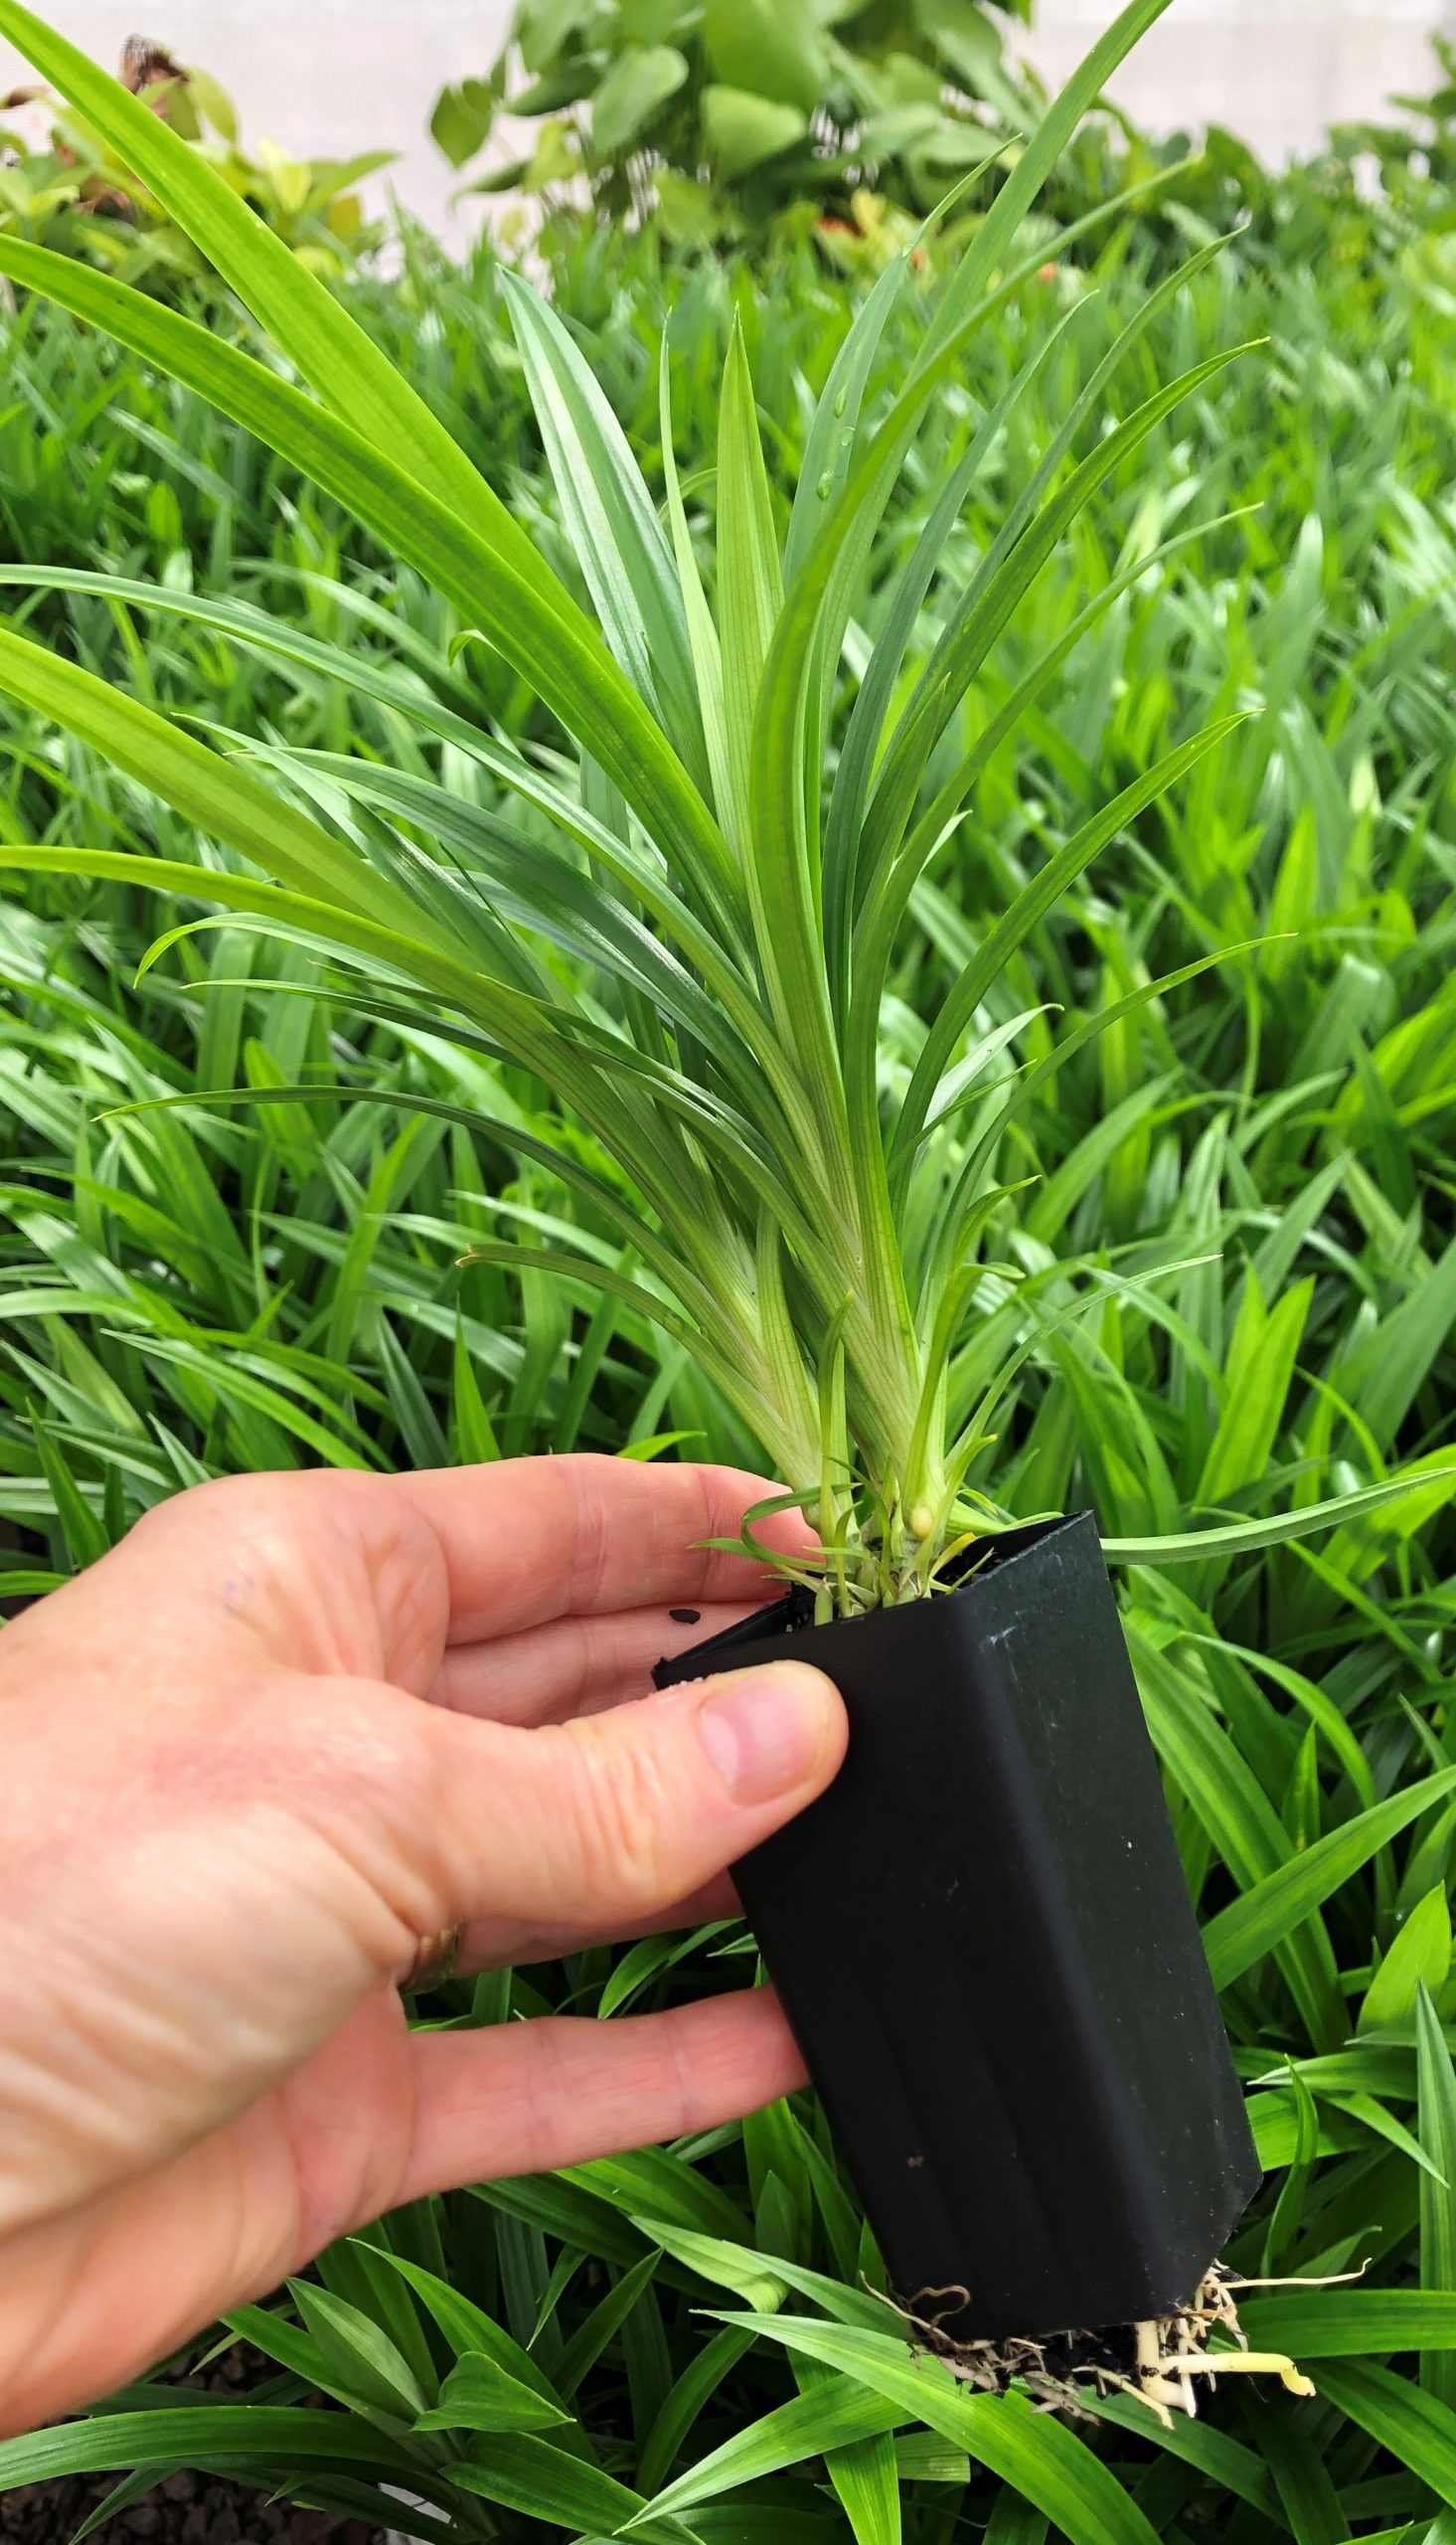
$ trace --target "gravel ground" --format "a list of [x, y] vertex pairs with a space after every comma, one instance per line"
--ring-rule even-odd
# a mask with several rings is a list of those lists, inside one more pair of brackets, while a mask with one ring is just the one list
[[[390, 2545], [390, 2541], [357, 2521], [271, 2502], [264, 2493], [185, 2470], [168, 2476], [146, 2498], [119, 2512], [96, 2532], [96, 2545], [131, 2545], [131, 2540], [146, 2540], [146, 2545]], [[67, 2477], [0, 2495], [0, 2545], [65, 2545], [114, 2487], [117, 2476]], [[271, 2372], [261, 2359], [239, 2347], [212, 2363], [203, 2382], [221, 2395], [239, 2394]]]
[[[268, 2502], [266, 2496], [186, 2472], [168, 2477], [157, 2491], [105, 2523], [96, 2533], [98, 2545], [129, 2545], [129, 2539], [149, 2540], [149, 2545], [382, 2545], [382, 2541], [359, 2523]], [[65, 2545], [112, 2486], [112, 2478], [72, 2478], [19, 2490], [0, 2498], [0, 2536], [7, 2545]]]

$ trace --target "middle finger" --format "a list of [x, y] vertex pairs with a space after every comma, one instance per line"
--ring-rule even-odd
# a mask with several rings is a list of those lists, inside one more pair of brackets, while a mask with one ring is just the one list
[[650, 1692], [652, 1667], [659, 1659], [676, 1655], [754, 1612], [754, 1603], [670, 1611], [657, 1606], [598, 1615], [564, 1616], [502, 1638], [448, 1648], [429, 1693], [431, 1700], [455, 1712], [518, 1726], [545, 1725], [599, 1711]]
[[653, 1936], [685, 1932], [742, 1914], [730, 1874], [724, 1873], [698, 1892], [622, 1932], [620, 1921], [605, 1930], [523, 1924], [503, 1918], [473, 1919], [461, 1930], [454, 1970], [463, 1978], [484, 1971], [559, 1960], [603, 1944], [626, 1945]]

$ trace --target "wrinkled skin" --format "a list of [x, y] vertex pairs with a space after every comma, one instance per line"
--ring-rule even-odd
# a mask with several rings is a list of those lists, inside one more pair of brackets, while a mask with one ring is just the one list
[[[182, 1495], [144, 1520], [120, 1548], [0, 1633], [0, 2426], [17, 2431], [106, 2392], [232, 2305], [269, 2290], [328, 2242], [401, 2203], [472, 2179], [554, 2166], [719, 2122], [795, 2085], [800, 2063], [771, 1993], [751, 1990], [610, 2024], [562, 2017], [474, 2032], [408, 2034], [398, 1989], [422, 1938], [462, 1925], [462, 1969], [511, 1964], [723, 1913], [732, 1899], [723, 1869], [828, 1783], [844, 1753], [844, 1710], [827, 1680], [799, 1665], [650, 1695], [650, 1663], [744, 1613], [764, 1593], [747, 1559], [702, 1551], [702, 1540], [733, 1533], [762, 1482], [730, 1471], [572, 1457], [397, 1478], [318, 1473], [231, 1480]], [[701, 1609], [699, 1623], [671, 1622], [673, 1606]]]

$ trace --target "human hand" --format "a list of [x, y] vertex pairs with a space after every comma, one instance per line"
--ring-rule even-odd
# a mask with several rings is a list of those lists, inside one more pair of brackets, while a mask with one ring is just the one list
[[0, 1816], [0, 2428], [24, 2429], [96, 2396], [391, 2207], [467, 2180], [542, 2169], [717, 2123], [786, 2092], [803, 2072], [772, 1993], [751, 1990], [610, 2024], [572, 2018], [409, 2035], [398, 1991], [423, 1938], [460, 1926], [462, 1969], [507, 1965], [722, 1913], [731, 1897], [722, 1870], [828, 1784], [844, 1755], [844, 1712], [829, 1681], [797, 1664], [644, 1696], [651, 1664], [752, 1609], [765, 1584], [747, 1558], [701, 1551], [702, 1540], [733, 1533], [763, 1485], [733, 1471], [573, 1456], [393, 1478], [313, 1472], [211, 1483], [158, 1508], [115, 1551], [0, 1633], [5, 1772]]

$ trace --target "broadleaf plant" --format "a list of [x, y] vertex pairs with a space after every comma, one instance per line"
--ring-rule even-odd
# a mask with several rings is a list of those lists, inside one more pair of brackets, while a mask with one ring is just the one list
[[[0, 118], [25, 110], [20, 123], [0, 122], [0, 230], [47, 244], [170, 299], [205, 294], [211, 278], [208, 264], [192, 242], [83, 115], [59, 114], [45, 140], [34, 140], [30, 118], [49, 101], [44, 91], [22, 87], [0, 101]], [[359, 184], [391, 163], [394, 152], [365, 152], [345, 161], [297, 162], [268, 141], [252, 156], [242, 146], [233, 102], [205, 70], [179, 64], [164, 47], [133, 36], [124, 46], [119, 74], [126, 87], [212, 166], [310, 269], [335, 279], [379, 244], [380, 227], [367, 221]]]
[[[502, 118], [531, 134], [526, 153], [489, 169], [469, 190], [517, 192], [577, 219], [584, 180], [590, 218], [653, 215], [673, 238], [722, 241], [820, 216], [825, 247], [908, 224], [902, 204], [925, 211], [956, 176], [983, 158], [987, 133], [1018, 134], [1037, 118], [1039, 89], [1007, 53], [998, 17], [975, 0], [654, 0], [650, 7], [617, 7], [612, 0], [517, 0], [503, 48], [487, 74], [444, 88], [430, 120], [434, 138], [456, 168], [477, 157]], [[1030, 0], [1013, 0], [1013, 16], [1029, 15]], [[890, 206], [868, 190], [883, 186]]]
[[[1104, 430], [1104, 398], [1152, 321], [1215, 248], [1152, 289], [1100, 361], [963, 586], [945, 588], [940, 552], [1040, 359], [1000, 386], [893, 576], [876, 642], [854, 644], [856, 602], [928, 415], [949, 391], [975, 398], [978, 334], [1019, 277], [1017, 228], [1105, 77], [1167, 2], [1132, 0], [1052, 107], [949, 276], [905, 374], [877, 382], [877, 346], [910, 263], [897, 257], [854, 320], [811, 421], [787, 530], [775, 515], [745, 349], [734, 333], [723, 381], [717, 459], [715, 570], [707, 575], [672, 455], [672, 344], [663, 353], [662, 513], [566, 324], [521, 281], [511, 287], [512, 319], [588, 613], [441, 424], [347, 312], [167, 126], [18, 2], [0, 0], [0, 31], [22, 48], [216, 264], [306, 386], [122, 284], [22, 242], [0, 240], [0, 273], [64, 304], [206, 396], [353, 511], [388, 553], [425, 579], [538, 695], [576, 755], [511, 745], [456, 717], [449, 738], [479, 773], [474, 789], [365, 760], [254, 745], [252, 767], [17, 633], [0, 635], [0, 689], [75, 734], [217, 845], [205, 865], [67, 845], [0, 847], [7, 866], [106, 876], [243, 915], [365, 973], [392, 1010], [534, 1075], [595, 1147], [496, 1126], [577, 1192], [635, 1260], [512, 1245], [510, 1262], [616, 1294], [687, 1345], [821, 1531], [820, 1614], [923, 1595], [965, 1544], [1008, 1524], [993, 1495], [997, 1404], [1018, 1367], [1069, 1322], [1180, 1264], [1088, 1258], [1021, 1278], [988, 1253], [1027, 1166], [1016, 1125], [1030, 1091], [1075, 1044], [1181, 985], [1201, 964], [1138, 986], [1030, 1070], [1014, 1060], [1020, 1028], [989, 1008], [1058, 896], [1242, 721], [1221, 715], [1123, 787], [1020, 887], [953, 982], [894, 1101], [882, 1083], [881, 1023], [894, 950], [917, 920], [916, 889], [973, 808], [977, 777], [1075, 641], [1048, 647], [985, 732], [963, 714], [981, 667], [1087, 505], [1177, 408], [1249, 348], [1232, 345], [1152, 389]], [[1269, 1520], [1186, 1531], [1161, 1551], [1190, 1562], [1305, 1533], [1414, 1489], [1398, 1475]], [[977, 1302], [1020, 1278], [1025, 1310], [1011, 1359], [988, 1371], [977, 1347]], [[232, 611], [235, 638], [267, 646], [269, 629]], [[1099, 591], [1078, 631], [1114, 600], [1125, 577]]]

